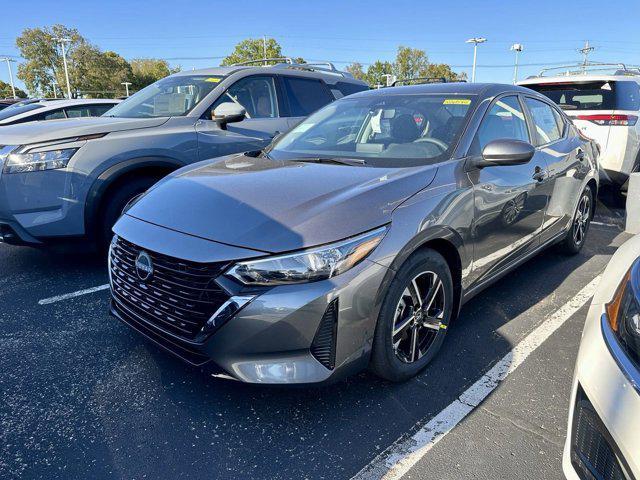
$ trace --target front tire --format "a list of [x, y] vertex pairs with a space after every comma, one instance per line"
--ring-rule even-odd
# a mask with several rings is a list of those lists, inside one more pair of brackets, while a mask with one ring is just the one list
[[158, 181], [159, 177], [147, 176], [143, 176], [118, 186], [112, 193], [108, 192], [102, 203], [103, 207], [99, 216], [96, 220], [96, 237], [99, 250], [107, 250], [113, 236], [112, 228], [122, 213], [124, 208], [128, 202], [138, 195], [144, 192]]
[[593, 212], [593, 206], [594, 198], [590, 187], [586, 187], [580, 197], [573, 219], [571, 227], [561, 245], [561, 249], [567, 254], [572, 255], [578, 254], [585, 243]]
[[404, 381], [414, 376], [432, 360], [442, 345], [452, 315], [454, 299], [452, 277], [447, 261], [437, 252], [429, 249], [416, 252], [402, 265], [391, 283], [383, 301], [375, 332], [370, 368], [379, 376], [389, 381], [398, 382]]

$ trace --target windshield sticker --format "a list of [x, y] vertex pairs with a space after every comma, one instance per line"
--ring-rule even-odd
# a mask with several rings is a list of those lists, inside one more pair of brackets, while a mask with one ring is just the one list
[[205, 79], [205, 82], [215, 83], [219, 83], [221, 80], [221, 78], [219, 77], [210, 77]]
[[443, 101], [443, 105], [470, 105], [471, 101], [471, 99], [460, 99], [448, 98], [450, 99], [446, 99]]

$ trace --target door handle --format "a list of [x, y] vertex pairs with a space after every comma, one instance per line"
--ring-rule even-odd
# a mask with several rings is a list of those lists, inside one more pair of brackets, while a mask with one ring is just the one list
[[541, 168], [537, 166], [536, 165], [534, 174], [532, 176], [533, 179], [539, 182], [541, 182], [546, 179], [547, 175], [546, 171]]

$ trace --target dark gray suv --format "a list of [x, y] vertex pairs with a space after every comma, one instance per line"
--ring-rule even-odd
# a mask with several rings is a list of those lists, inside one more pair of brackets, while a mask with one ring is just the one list
[[315, 113], [264, 151], [224, 157], [184, 168], [167, 177], [130, 205], [115, 226], [110, 252], [111, 311], [116, 317], [194, 366], [212, 363], [237, 380], [259, 383], [305, 383], [329, 381], [367, 366], [386, 379], [400, 382], [426, 366], [442, 345], [451, 321], [469, 298], [549, 245], [560, 243], [567, 252], [577, 253], [585, 243], [598, 186], [595, 144], [579, 135], [571, 121], [548, 98], [525, 88], [505, 85], [445, 84], [392, 88], [360, 93], [334, 102]]
[[94, 118], [76, 118], [3, 127], [0, 133], [0, 241], [15, 244], [39, 245], [76, 238], [96, 237], [107, 245], [111, 237], [111, 228], [127, 202], [173, 170], [198, 161], [233, 153], [264, 148], [276, 134], [287, 131], [309, 114], [336, 99], [368, 88], [366, 84], [330, 65], [295, 64], [285, 58], [282, 63], [265, 67], [246, 65], [180, 72], [165, 78], [136, 93], [102, 116]]

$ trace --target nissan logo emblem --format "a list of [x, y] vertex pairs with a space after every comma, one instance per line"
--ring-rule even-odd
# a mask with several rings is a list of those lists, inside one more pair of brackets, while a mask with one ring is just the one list
[[154, 271], [152, 259], [145, 251], [141, 251], [138, 255], [135, 262], [136, 272], [140, 280], [145, 281], [149, 279], [153, 274]]

